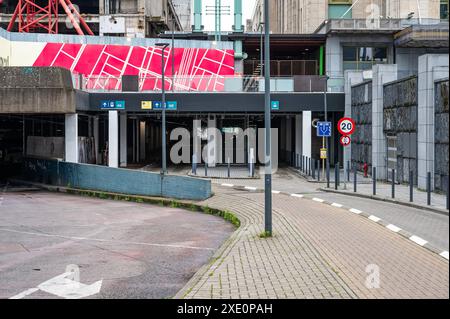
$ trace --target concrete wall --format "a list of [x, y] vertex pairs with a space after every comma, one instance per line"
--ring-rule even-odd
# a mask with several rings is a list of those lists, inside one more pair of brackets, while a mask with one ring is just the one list
[[352, 165], [361, 171], [364, 163], [368, 163], [370, 170], [372, 165], [372, 81], [366, 81], [351, 88], [351, 116], [354, 120], [356, 125], [355, 131], [351, 137], [352, 139], [351, 153]]
[[48, 160], [29, 158], [24, 159], [23, 178], [31, 181], [62, 186], [68, 186], [73, 188], [93, 190], [133, 195], [158, 196], [182, 199], [203, 200], [211, 196], [211, 183], [209, 180], [199, 179], [183, 176], [173, 176], [169, 175], [163, 176], [159, 174], [141, 171], [107, 167], [94, 165], [69, 163], [52, 160]]
[[398, 182], [409, 182], [409, 171], [412, 170], [417, 177], [417, 115], [418, 111], [417, 104], [417, 77], [410, 77], [389, 83], [384, 86], [383, 99], [383, 130], [385, 134], [396, 138], [396, 144], [397, 150], [394, 156], [396, 160], [396, 164], [395, 168], [397, 172], [396, 176]]
[[436, 189], [447, 191], [448, 187], [449, 167], [449, 79], [436, 82], [435, 93], [435, 148], [435, 165], [434, 184]]
[[0, 67], [0, 113], [71, 113], [75, 112], [75, 91], [72, 86], [72, 78], [69, 70], [58, 68], [13, 67]]

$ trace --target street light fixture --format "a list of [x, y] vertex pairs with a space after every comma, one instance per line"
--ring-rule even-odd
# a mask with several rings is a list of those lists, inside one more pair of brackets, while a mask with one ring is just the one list
[[162, 58], [161, 67], [161, 79], [162, 85], [161, 83], [162, 99], [161, 103], [162, 113], [162, 173], [164, 176], [167, 172], [166, 155], [166, 116], [165, 112], [166, 108], [165, 87], [165, 60], [164, 56], [165, 50], [169, 45], [169, 43], [156, 43], [155, 45], [162, 48], [161, 54]]

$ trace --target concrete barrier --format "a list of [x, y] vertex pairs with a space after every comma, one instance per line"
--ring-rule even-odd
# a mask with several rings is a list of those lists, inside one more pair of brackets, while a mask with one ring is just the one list
[[25, 158], [21, 177], [27, 180], [46, 184], [76, 188], [133, 195], [156, 196], [167, 197], [181, 199], [203, 200], [211, 196], [211, 181], [184, 176], [167, 175], [163, 176], [160, 174], [142, 171], [125, 169], [94, 165], [69, 163], [61, 161], [35, 158]]

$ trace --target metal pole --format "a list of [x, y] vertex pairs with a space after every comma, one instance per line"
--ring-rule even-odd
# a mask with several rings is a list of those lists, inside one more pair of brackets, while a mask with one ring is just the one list
[[391, 197], [394, 198], [395, 198], [395, 169], [392, 169], [392, 173], [390, 174], [392, 174], [391, 179], [392, 177], [392, 192]]
[[312, 178], [315, 179], [315, 163], [314, 159], [311, 159], [312, 173]]
[[171, 71], [172, 75], [172, 91], [174, 91], [175, 81], [175, 39], [174, 35], [175, 29], [175, 19], [172, 19], [172, 57], [171, 55], [172, 69]]
[[357, 190], [357, 173], [356, 164], [354, 167], [354, 191], [356, 194]]
[[340, 186], [340, 164], [338, 161], [336, 165], [337, 167], [337, 176], [336, 174], [337, 180], [337, 186]]
[[414, 177], [414, 173], [411, 169], [410, 171], [409, 178], [410, 194], [410, 202], [413, 202], [413, 193]]
[[272, 167], [271, 158], [271, 106], [270, 81], [270, 33], [269, 0], [264, 0], [264, 38], [265, 44], [264, 56], [265, 60], [264, 64], [265, 84], [265, 150], [266, 154], [265, 163], [266, 166], [265, 171], [265, 229], [266, 235], [272, 236], [272, 178], [271, 165]]
[[446, 187], [447, 185], [446, 192], [446, 209], [449, 210], [449, 183], [450, 185], [449, 180], [449, 176], [447, 176], [447, 180]]
[[[329, 144], [328, 137], [325, 137], [325, 145], [327, 156], [325, 160], [326, 164], [327, 174], [327, 186], [329, 189], [329, 169], [330, 165], [329, 160], [330, 155], [329, 148]], [[328, 75], [325, 76], [324, 95], [324, 117], [326, 123], [328, 120], [327, 100], [327, 91]]]
[[326, 174], [327, 184], [327, 188], [330, 188], [330, 167], [328, 159], [326, 161]]
[[372, 176], [373, 182], [373, 194], [375, 197], [376, 193], [376, 167], [373, 167], [373, 172]]
[[428, 206], [431, 205], [431, 174], [429, 171], [427, 174], [427, 204]]
[[204, 167], [205, 171], [205, 177], [209, 176], [208, 175], [208, 163], [206, 160], [205, 165], [205, 169]]
[[165, 49], [167, 45], [162, 47], [162, 64], [161, 68], [162, 70], [162, 106], [161, 104], [162, 110], [162, 175], [166, 174], [167, 169], [166, 156], [166, 112], [165, 114], [166, 105], [165, 98], [166, 100], [165, 93], [165, 62], [164, 55]]
[[230, 177], [230, 159], [228, 156], [228, 166], [227, 175], [229, 179]]

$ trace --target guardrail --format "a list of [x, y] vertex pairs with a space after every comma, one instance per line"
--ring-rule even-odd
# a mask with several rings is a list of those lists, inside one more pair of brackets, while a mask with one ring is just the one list
[[[173, 77], [169, 76], [165, 77], [164, 85], [166, 92], [263, 92], [265, 83], [264, 77], [254, 76], [222, 76], [216, 75], [208, 76], [177, 76]], [[325, 84], [325, 77], [321, 76], [309, 75], [308, 76], [276, 77], [271, 77], [271, 92], [323, 92]], [[79, 74], [74, 74], [73, 77], [74, 88], [91, 92], [99, 92], [122, 91], [122, 77], [118, 76], [87, 76]], [[162, 87], [162, 81], [161, 76], [142, 75], [136, 77], [136, 87], [138, 92], [160, 92]]]

